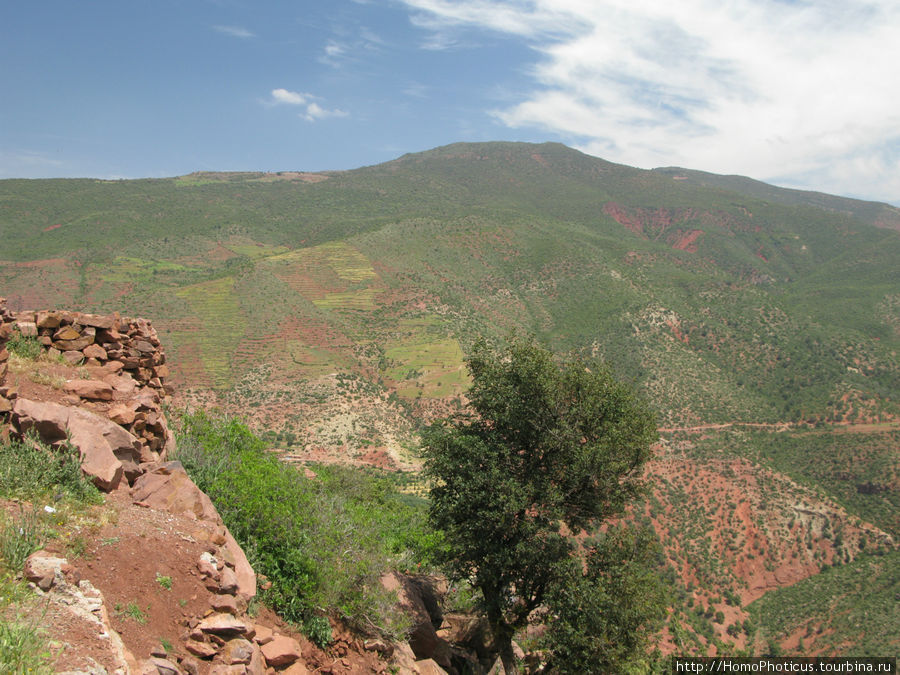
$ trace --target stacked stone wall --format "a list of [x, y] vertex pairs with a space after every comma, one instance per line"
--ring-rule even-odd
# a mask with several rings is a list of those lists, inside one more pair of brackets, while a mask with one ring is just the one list
[[[82, 467], [104, 491], [115, 489], [121, 484], [131, 484], [144, 472], [165, 459], [175, 445], [161, 406], [172, 390], [166, 380], [168, 373], [165, 354], [154, 328], [149, 320], [57, 310], [10, 312], [0, 297], [0, 423], [5, 418], [9, 423], [5, 432], [23, 438], [31, 429], [53, 446], [72, 441], [81, 453]], [[47, 362], [84, 367], [79, 376], [66, 380], [62, 386], [65, 396], [61, 402], [27, 400], [19, 390], [20, 378], [10, 378], [8, 340], [17, 335], [35, 338], [48, 356]]]

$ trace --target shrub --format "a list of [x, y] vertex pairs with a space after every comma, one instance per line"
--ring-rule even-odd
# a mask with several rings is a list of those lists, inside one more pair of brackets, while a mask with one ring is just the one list
[[394, 608], [395, 599], [384, 590], [378, 579], [392, 567], [427, 564], [435, 539], [424, 530], [424, 509], [411, 504], [391, 489], [389, 481], [361, 470], [344, 467], [317, 467], [317, 480], [310, 480], [265, 450], [265, 445], [237, 420], [217, 418], [201, 413], [182, 416], [177, 455], [200, 488], [210, 496], [227, 526], [246, 552], [255, 569], [273, 583], [261, 597], [287, 620], [301, 624], [310, 637], [323, 644], [331, 640], [325, 615], [334, 611], [355, 627], [394, 636], [402, 634], [409, 624]]
[[89, 503], [99, 503], [103, 500], [98, 490], [82, 473], [77, 450], [68, 443], [58, 449], [49, 447], [34, 436], [28, 436], [22, 441], [10, 441], [0, 444], [0, 496], [24, 499], [32, 499], [49, 494], [67, 496], [77, 501]]
[[42, 356], [44, 352], [43, 346], [37, 337], [29, 336], [24, 336], [18, 331], [13, 331], [6, 344], [6, 347], [10, 353], [27, 360], [36, 360]]
[[41, 525], [38, 513], [31, 511], [26, 511], [20, 507], [19, 517], [6, 521], [0, 531], [0, 565], [6, 566], [10, 571], [17, 572], [21, 570], [27, 557], [41, 546]]

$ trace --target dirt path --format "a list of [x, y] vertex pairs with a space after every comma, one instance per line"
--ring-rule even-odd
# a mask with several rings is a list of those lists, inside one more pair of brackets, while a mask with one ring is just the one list
[[657, 430], [661, 433], [697, 433], [707, 431], [716, 431], [733, 428], [770, 429], [779, 432], [795, 429], [804, 429], [810, 432], [826, 433], [830, 432], [841, 433], [872, 433], [887, 432], [900, 429], [900, 421], [877, 423], [853, 424], [831, 424], [825, 429], [817, 429], [811, 428], [805, 423], [789, 422], [767, 423], [735, 422], [709, 424], [686, 427], [662, 427]]

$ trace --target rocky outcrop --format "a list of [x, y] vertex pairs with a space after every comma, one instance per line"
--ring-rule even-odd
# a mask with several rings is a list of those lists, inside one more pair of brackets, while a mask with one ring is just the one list
[[23, 574], [26, 579], [34, 584], [36, 591], [46, 599], [42, 620], [45, 626], [66, 626], [75, 634], [80, 626], [80, 630], [97, 636], [92, 658], [85, 664], [91, 668], [74, 672], [98, 672], [122, 675], [135, 672], [135, 659], [125, 646], [117, 632], [112, 629], [102, 593], [87, 580], [82, 580], [79, 572], [66, 560], [42, 550], [32, 554], [26, 561]]
[[170, 462], [155, 467], [143, 474], [135, 481], [132, 498], [136, 504], [175, 514], [181, 514], [212, 523], [218, 528], [218, 539], [215, 543], [220, 547], [215, 557], [225, 566], [226, 572], [217, 576], [212, 573], [210, 563], [199, 571], [211, 577], [215, 576], [215, 587], [218, 592], [237, 595], [246, 601], [256, 595], [256, 576], [243, 551], [226, 527], [208, 496], [195, 485], [179, 462]]
[[[4, 299], [0, 297], [0, 414], [11, 412], [19, 395], [16, 389], [5, 384], [9, 355], [4, 343], [15, 333], [38, 338], [48, 356], [61, 357], [68, 363], [87, 365], [88, 378], [72, 378], [64, 383], [63, 390], [68, 393], [67, 402], [72, 407], [80, 407], [86, 401], [92, 406], [92, 412], [126, 431], [138, 444], [123, 442], [112, 450], [123, 466], [124, 475], [131, 483], [140, 472], [138, 468], [141, 464], [163, 461], [173, 447], [174, 439], [162, 411], [162, 404], [173, 389], [164, 381], [168, 375], [165, 353], [149, 320], [120, 318], [117, 314], [106, 316], [63, 311], [35, 311], [12, 313], [7, 310]], [[65, 437], [54, 418], [37, 422], [36, 430], [45, 441], [55, 443]], [[102, 490], [111, 490], [118, 486], [118, 481], [105, 464], [107, 475], [102, 478], [90, 473]], [[103, 434], [108, 438], [112, 428], [106, 423]], [[96, 455], [79, 445], [79, 452]], [[52, 433], [48, 436], [42, 431], [46, 428]], [[11, 422], [17, 424], [16, 413]]]

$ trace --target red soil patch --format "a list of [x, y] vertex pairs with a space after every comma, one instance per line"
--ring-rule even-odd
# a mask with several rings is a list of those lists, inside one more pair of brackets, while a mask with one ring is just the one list
[[58, 223], [47, 227], [41, 231], [46, 232], [54, 230], [60, 228], [62, 225]]

